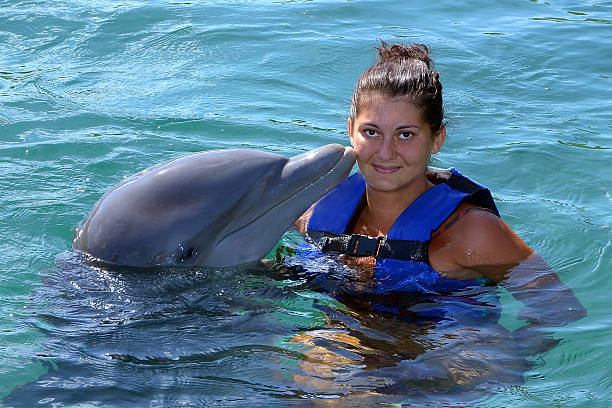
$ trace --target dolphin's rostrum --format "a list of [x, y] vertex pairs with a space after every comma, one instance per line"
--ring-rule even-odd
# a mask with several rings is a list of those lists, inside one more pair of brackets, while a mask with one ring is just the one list
[[283, 234], [305, 210], [325, 193], [347, 177], [355, 161], [353, 149], [332, 143], [289, 159], [281, 155], [252, 150], [219, 150], [193, 154], [151, 167], [129, 178], [115, 186], [98, 201], [80, 227], [76, 229], [72, 247], [108, 263], [125, 266], [143, 267], [163, 265], [191, 264], [209, 266], [229, 266], [259, 260], [271, 250]]

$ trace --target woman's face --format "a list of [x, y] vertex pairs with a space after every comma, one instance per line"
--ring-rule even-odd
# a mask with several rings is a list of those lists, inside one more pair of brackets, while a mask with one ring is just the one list
[[427, 123], [423, 121], [420, 110], [405, 98], [391, 97], [375, 94], [365, 96], [360, 104], [359, 113], [352, 124], [350, 120], [348, 124], [351, 143], [357, 156], [357, 164], [369, 187], [381, 191], [397, 191], [408, 186], [420, 177], [425, 177], [425, 170], [431, 153], [437, 153], [442, 145], [446, 136], [445, 127], [433, 135]]

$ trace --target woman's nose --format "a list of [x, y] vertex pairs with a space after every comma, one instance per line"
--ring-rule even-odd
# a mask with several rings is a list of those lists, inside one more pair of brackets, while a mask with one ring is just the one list
[[390, 160], [395, 158], [395, 148], [393, 140], [391, 137], [382, 137], [382, 143], [378, 152], [379, 158], [383, 160]]

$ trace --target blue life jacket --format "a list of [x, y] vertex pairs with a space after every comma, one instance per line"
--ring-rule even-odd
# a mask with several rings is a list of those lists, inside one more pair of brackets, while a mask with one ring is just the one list
[[355, 173], [325, 195], [315, 206], [307, 226], [307, 236], [318, 243], [320, 250], [324, 252], [337, 252], [355, 256], [376, 256], [376, 263], [374, 272], [376, 293], [400, 292], [413, 292], [427, 294], [456, 291], [474, 286], [480, 286], [490, 281], [486, 278], [467, 280], [459, 280], [443, 277], [432, 268], [429, 262], [428, 248], [432, 232], [438, 229], [441, 225], [463, 201], [469, 201], [477, 206], [487, 208], [499, 216], [498, 210], [488, 189], [462, 175], [455, 169], [446, 170], [428, 169], [428, 176], [434, 177], [438, 183], [418, 197], [395, 221], [386, 237], [370, 237], [350, 233], [365, 202], [365, 181], [361, 173]]

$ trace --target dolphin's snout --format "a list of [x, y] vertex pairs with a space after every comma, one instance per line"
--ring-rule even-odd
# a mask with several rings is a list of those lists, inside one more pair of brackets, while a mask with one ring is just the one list
[[338, 160], [344, 160], [348, 162], [355, 162], [356, 158], [354, 150], [351, 146], [344, 146], [340, 144], [330, 144], [319, 148], [325, 151], [329, 151], [329, 154], [332, 155], [335, 153], [339, 155]]
[[349, 146], [345, 146], [335, 143], [323, 146], [291, 158], [287, 164], [291, 165], [299, 163], [300, 166], [306, 166], [309, 164], [320, 166], [321, 168], [326, 167], [330, 169], [336, 165], [340, 160], [351, 161], [355, 162], [355, 154], [353, 148]]
[[350, 146], [343, 146], [345, 150], [344, 149], [343, 159], [345, 159], [352, 162], [354, 164], [356, 160], [356, 155], [354, 149]]
[[349, 146], [344, 146], [337, 143], [325, 145], [306, 153], [308, 154], [315, 155], [321, 157], [323, 156], [336, 157], [338, 160], [344, 157], [348, 152], [354, 150]]
[[286, 194], [291, 195], [316, 181], [327, 177], [330, 173], [337, 174], [346, 173], [343, 177], [330, 183], [335, 185], [348, 175], [355, 162], [355, 154], [352, 148], [337, 144], [329, 144], [290, 158], [284, 167], [282, 173], [282, 181], [280, 185], [286, 190]]

